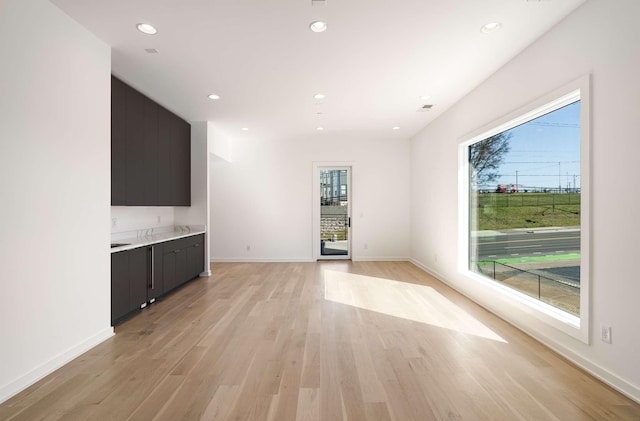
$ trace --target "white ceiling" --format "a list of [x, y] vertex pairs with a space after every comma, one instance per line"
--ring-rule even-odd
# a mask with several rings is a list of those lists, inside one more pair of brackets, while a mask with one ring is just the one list
[[[311, 0], [51, 0], [60, 8], [112, 47], [112, 73], [189, 121], [210, 121], [231, 138], [245, 137], [259, 139], [304, 139], [331, 136], [345, 139], [408, 138], [412, 136], [581, 4], [583, 0], [327, 0], [326, 6], [312, 6]], [[154, 24], [159, 32], [151, 37], [138, 32], [135, 25], [141, 22]], [[316, 19], [328, 22], [328, 31], [319, 34], [311, 32], [307, 26]], [[479, 31], [483, 25], [495, 21], [502, 22], [502, 29], [489, 35]], [[430, 112], [416, 112], [425, 103], [435, 104]], [[326, 99], [320, 101], [313, 98], [315, 93], [325, 93]], [[214, 101], [207, 98], [211, 92], [222, 98]], [[147, 54], [146, 48], [157, 48], [158, 54]], [[431, 95], [431, 100], [421, 100], [421, 95]], [[319, 126], [325, 127], [321, 133], [314, 129]]]

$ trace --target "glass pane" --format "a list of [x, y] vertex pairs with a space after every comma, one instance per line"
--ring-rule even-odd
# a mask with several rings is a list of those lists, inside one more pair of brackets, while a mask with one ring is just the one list
[[469, 268], [509, 287], [575, 315], [580, 314], [580, 216], [581, 210], [580, 165], [580, 100], [530, 121], [475, 143], [469, 147], [469, 227]]
[[326, 256], [333, 256], [348, 255], [348, 225], [349, 227], [348, 197], [349, 181], [348, 170], [344, 169], [337, 170], [320, 170], [320, 190], [321, 194], [320, 223], [321, 255]]

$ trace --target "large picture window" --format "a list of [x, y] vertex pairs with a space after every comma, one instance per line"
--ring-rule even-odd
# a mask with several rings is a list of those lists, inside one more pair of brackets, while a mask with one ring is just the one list
[[540, 310], [548, 315], [556, 315], [579, 330], [588, 305], [588, 272], [585, 266], [588, 249], [584, 238], [585, 218], [588, 212], [585, 194], [588, 189], [588, 175], [582, 171], [589, 166], [583, 160], [589, 157], [585, 150], [586, 139], [584, 102], [578, 89], [535, 107], [466, 141], [461, 144], [465, 177], [464, 185], [466, 240], [465, 270], [515, 296], [522, 302]]

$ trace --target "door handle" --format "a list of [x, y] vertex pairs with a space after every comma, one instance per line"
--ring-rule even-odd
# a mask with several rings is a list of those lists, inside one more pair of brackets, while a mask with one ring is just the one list
[[147, 275], [147, 287], [151, 289], [154, 289], [154, 280], [155, 276], [154, 271], [154, 248], [155, 247], [151, 246], [147, 248], [147, 266], [148, 270]]
[[351, 225], [351, 217], [348, 217], [348, 226], [350, 229]]

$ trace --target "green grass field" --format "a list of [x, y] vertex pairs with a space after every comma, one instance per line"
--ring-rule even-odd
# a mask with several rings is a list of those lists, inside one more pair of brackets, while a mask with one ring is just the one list
[[495, 230], [517, 228], [528, 228], [562, 226], [580, 226], [580, 194], [527, 193], [515, 193], [511, 194], [499, 193], [486, 193], [477, 195], [471, 200], [477, 204], [475, 208], [478, 222], [477, 230]]
[[510, 264], [533, 263], [563, 261], [580, 260], [581, 256], [579, 253], [571, 253], [567, 254], [558, 255], [536, 256], [532, 256], [514, 257], [498, 259], [487, 261], [481, 261], [475, 262], [479, 266], [487, 266], [491, 265], [495, 262], [507, 265]]

